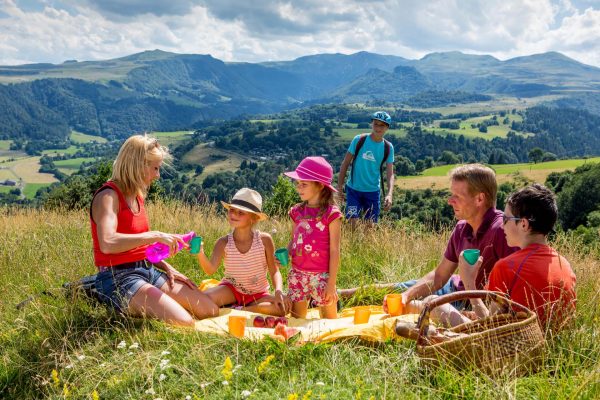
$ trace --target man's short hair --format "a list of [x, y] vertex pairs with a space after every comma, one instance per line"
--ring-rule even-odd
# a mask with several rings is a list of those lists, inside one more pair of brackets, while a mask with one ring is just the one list
[[532, 233], [539, 233], [545, 235], [552, 231], [557, 219], [558, 213], [555, 195], [551, 190], [544, 186], [536, 183], [521, 189], [511, 194], [506, 202], [514, 216], [528, 219]]
[[469, 193], [474, 196], [480, 193], [484, 193], [486, 197], [486, 205], [489, 207], [496, 207], [497, 191], [497, 184], [495, 172], [490, 168], [481, 164], [473, 163], [475, 164], [467, 164], [456, 167], [450, 172], [450, 179], [453, 181], [462, 181], [467, 182]]

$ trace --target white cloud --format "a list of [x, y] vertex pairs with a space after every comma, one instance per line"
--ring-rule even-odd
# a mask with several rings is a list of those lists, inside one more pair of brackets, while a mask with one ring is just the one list
[[381, 0], [362, 1], [322, 0], [266, 0], [259, 2], [236, 0], [172, 0], [168, 3], [148, 0], [94, 1], [76, 2], [72, 0], [39, 1], [39, 7], [22, 8], [15, 0], [0, 0], [0, 65], [27, 62], [61, 62], [67, 59], [107, 59], [156, 48], [172, 52], [209, 54], [226, 61], [245, 61], [286, 60], [309, 54], [342, 52], [349, 53], [363, 50], [412, 58], [418, 58], [430, 52], [457, 50], [469, 53], [490, 54], [501, 59], [549, 51], [559, 51], [580, 61], [600, 66], [600, 11], [586, 0], [501, 0], [475, 1], [435, 0], [424, 2]]

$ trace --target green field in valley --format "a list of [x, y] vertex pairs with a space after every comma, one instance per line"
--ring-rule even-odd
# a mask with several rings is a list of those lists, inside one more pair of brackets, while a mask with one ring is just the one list
[[12, 142], [12, 140], [0, 140], [0, 150], [9, 150], [10, 146], [10, 145]]
[[44, 155], [54, 156], [59, 155], [72, 155], [76, 153], [79, 149], [79, 147], [74, 145], [70, 145], [67, 149], [51, 149], [43, 150], [41, 153]]
[[36, 193], [40, 188], [49, 186], [49, 184], [41, 183], [27, 183], [24, 190], [23, 189], [23, 193], [28, 199], [32, 199], [34, 198]]
[[165, 131], [163, 132], [151, 132], [147, 135], [155, 137], [160, 141], [161, 145], [169, 147], [174, 145], [186, 139], [186, 136], [193, 134], [193, 131]]
[[70, 136], [71, 141], [82, 144], [85, 143], [93, 142], [102, 143], [106, 143], [108, 139], [98, 136], [90, 135], [75, 131], [72, 131], [71, 135]]
[[58, 169], [62, 172], [70, 175], [71, 174], [79, 170], [82, 163], [95, 160], [95, 158], [91, 157], [82, 157], [80, 158], [76, 158], [64, 160], [60, 160], [54, 161], [54, 163]]
[[[596, 163], [600, 162], [600, 157], [594, 157], [596, 158], [580, 159], [569, 159], [546, 162], [534, 163], [506, 164], [501, 164], [491, 165], [498, 175], [509, 174], [526, 170], [537, 170], [560, 169], [573, 169], [586, 163]], [[447, 165], [430, 168], [424, 171], [421, 176], [447, 176], [449, 171], [459, 164], [455, 164], [451, 165]]]
[[[600, 162], [600, 157], [584, 159], [570, 159], [539, 163], [501, 164], [490, 166], [496, 171], [498, 182], [501, 183], [513, 181], [517, 176], [532, 182], [544, 183], [548, 175], [553, 172], [561, 172], [567, 170], [572, 170], [586, 163], [596, 163]], [[396, 186], [402, 189], [424, 189], [428, 188], [439, 189], [447, 189], [449, 186], [448, 173], [457, 165], [445, 165], [438, 166], [425, 170], [421, 175], [413, 176], [396, 177]]]

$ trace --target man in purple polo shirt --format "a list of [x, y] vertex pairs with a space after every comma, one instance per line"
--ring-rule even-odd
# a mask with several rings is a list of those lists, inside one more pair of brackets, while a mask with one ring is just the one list
[[[464, 289], [459, 276], [453, 274], [458, 266], [458, 257], [463, 250], [471, 248], [479, 249], [484, 261], [476, 280], [477, 287], [482, 289], [487, 281], [487, 277], [497, 260], [513, 253], [518, 248], [512, 248], [507, 245], [502, 223], [502, 212], [496, 209], [497, 184], [494, 171], [488, 167], [478, 164], [468, 164], [457, 167], [450, 172], [451, 183], [450, 188], [451, 195], [447, 201], [453, 208], [456, 217], [459, 221], [453, 231], [442, 259], [438, 266], [420, 279], [400, 283], [377, 285], [378, 288], [392, 288], [399, 291], [403, 291], [403, 303], [408, 304], [411, 300], [425, 297], [432, 294], [441, 295]], [[340, 290], [340, 297], [349, 297], [353, 295], [356, 289]], [[384, 308], [386, 308], [386, 303], [384, 298]]]

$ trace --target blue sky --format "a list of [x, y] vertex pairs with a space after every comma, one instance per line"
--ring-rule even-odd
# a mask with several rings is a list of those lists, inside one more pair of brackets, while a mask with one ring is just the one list
[[93, 60], [114, 58], [146, 50], [158, 49], [180, 53], [210, 54], [225, 61], [246, 61], [250, 62], [286, 60], [317, 53], [352, 53], [366, 51], [415, 59], [431, 52], [456, 50], [473, 54], [489, 54], [501, 59], [551, 51], [557, 51], [584, 63], [600, 67], [600, 0], [436, 0], [432, 1], [376, 0], [303, 0], [287, 1], [265, 0], [174, 0], [164, 1], [142, 0], [0, 0], [0, 65], [40, 62], [60, 63], [68, 59]]

